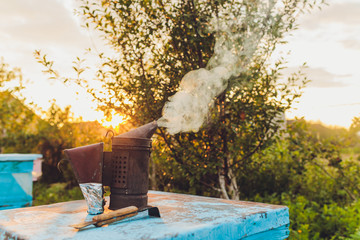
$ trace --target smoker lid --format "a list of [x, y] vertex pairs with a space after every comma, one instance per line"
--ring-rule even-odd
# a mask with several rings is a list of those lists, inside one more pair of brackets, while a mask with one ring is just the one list
[[153, 122], [146, 124], [137, 128], [131, 130], [127, 132], [114, 137], [115, 138], [143, 138], [148, 139], [152, 137], [158, 127], [157, 123], [158, 122], [154, 121]]
[[125, 148], [130, 146], [133, 147], [151, 148], [152, 144], [152, 140], [149, 138], [133, 138], [115, 137], [114, 139], [113, 137], [112, 146], [115, 147], [125, 147]]

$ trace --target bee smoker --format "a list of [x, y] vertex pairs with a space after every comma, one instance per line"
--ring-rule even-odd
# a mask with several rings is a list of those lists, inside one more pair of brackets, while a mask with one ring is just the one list
[[[149, 182], [149, 160], [152, 144], [151, 138], [159, 125], [154, 121], [120, 135], [112, 137], [112, 152], [103, 152], [103, 143], [96, 144], [70, 149], [64, 151], [71, 163], [77, 179], [88, 205], [88, 213], [95, 214], [101, 213], [101, 210], [91, 211], [92, 206], [103, 206], [103, 186], [110, 186], [110, 202], [109, 209], [113, 210], [129, 206], [135, 206], [139, 208], [146, 206], [148, 201], [147, 195]], [[96, 183], [97, 188], [100, 181], [101, 189], [101, 198], [97, 197], [100, 193], [92, 188], [83, 191], [82, 185], [85, 181], [87, 188], [90, 182]], [[98, 176], [94, 181], [93, 176]]]
[[112, 138], [112, 152], [104, 152], [104, 159], [103, 180], [104, 185], [110, 186], [110, 209], [117, 209], [129, 206], [135, 206], [139, 208], [146, 206], [148, 201], [147, 195], [149, 182], [149, 160], [152, 144], [151, 138], [157, 128], [157, 122], [153, 122], [142, 126], [138, 128]]

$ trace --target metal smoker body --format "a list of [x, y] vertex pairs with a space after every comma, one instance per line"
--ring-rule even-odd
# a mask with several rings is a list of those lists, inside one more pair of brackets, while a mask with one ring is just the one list
[[[103, 171], [103, 176], [107, 176], [103, 184], [110, 186], [110, 209], [117, 209], [129, 206], [135, 206], [139, 208], [146, 206], [148, 201], [147, 195], [149, 182], [149, 161], [152, 144], [151, 138], [158, 127], [155, 121], [125, 133], [112, 138], [112, 153], [104, 153], [105, 163]], [[108, 160], [110, 154], [112, 160]]]
[[151, 139], [143, 138], [128, 138], [114, 137], [112, 142], [111, 165], [111, 169], [108, 169], [108, 172], [104, 172], [105, 175], [111, 175], [110, 190], [111, 193], [110, 198], [110, 209], [117, 209], [129, 206], [135, 206], [139, 208], [143, 207], [147, 205], [147, 196], [149, 181], [148, 177], [149, 175], [149, 161], [151, 146]]

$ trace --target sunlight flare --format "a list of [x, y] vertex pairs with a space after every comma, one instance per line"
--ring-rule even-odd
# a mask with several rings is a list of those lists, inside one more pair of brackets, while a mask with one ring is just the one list
[[99, 122], [101, 123], [101, 125], [107, 128], [112, 128], [116, 130], [121, 126], [119, 125], [125, 124], [128, 119], [126, 116], [122, 115], [119, 114], [114, 111], [112, 111], [108, 117], [104, 116], [101, 118]]

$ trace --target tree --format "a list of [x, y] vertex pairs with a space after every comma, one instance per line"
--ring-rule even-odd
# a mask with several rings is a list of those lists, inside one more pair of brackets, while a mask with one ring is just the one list
[[70, 107], [60, 108], [54, 100], [47, 111], [43, 111], [42, 117], [38, 116], [31, 107], [25, 104], [25, 98], [21, 93], [24, 88], [22, 84], [22, 75], [20, 69], [12, 68], [1, 60], [0, 65], [0, 142], [1, 152], [12, 153], [33, 153], [38, 152], [43, 155], [43, 174], [41, 180], [46, 183], [50, 183], [62, 181], [67, 181], [75, 185], [76, 181], [69, 165], [62, 165], [63, 174], [57, 168], [59, 162], [65, 158], [63, 151], [65, 149], [103, 141], [107, 130], [102, 127], [98, 122], [82, 122], [81, 119], [75, 119], [72, 114]]
[[[95, 88], [81, 77], [86, 67], [82, 67], [83, 61], [78, 58], [74, 67], [77, 74], [76, 79], [63, 78], [64, 82], [74, 82], [86, 88], [98, 103], [99, 108], [107, 113], [113, 110], [128, 117], [133, 125], [137, 126], [160, 118], [159, 123], [167, 128], [160, 128], [154, 146], [155, 183], [155, 187], [162, 189], [167, 186], [179, 190], [238, 199], [241, 191], [239, 177], [246, 175], [246, 167], [251, 160], [251, 156], [270, 144], [281, 123], [280, 117], [301, 94], [301, 89], [307, 80], [299, 73], [295, 74], [282, 84], [278, 82], [281, 77], [280, 71], [284, 66], [283, 58], [271, 66], [269, 59], [276, 46], [282, 42], [285, 35], [296, 27], [295, 22], [298, 13], [310, 8], [321, 1], [293, 0], [282, 1], [268, 0], [218, 0], [214, 1], [132, 0], [115, 0], [89, 1], [83, 0], [79, 13], [84, 17], [85, 27], [93, 27], [100, 31], [117, 54], [113, 56], [107, 56], [103, 53], [98, 54], [103, 63], [97, 71], [95, 79], [103, 85], [101, 89]], [[46, 66], [46, 72], [58, 77], [57, 72], [53, 68], [53, 63], [37, 52], [37, 59]], [[173, 129], [192, 121], [196, 126]], [[175, 101], [181, 99], [176, 103], [166, 103]], [[176, 116], [181, 111], [181, 117]], [[172, 110], [168, 117], [168, 110]], [[298, 84], [300, 78], [303, 82]]]
[[36, 123], [39, 118], [34, 113], [31, 109], [26, 106], [24, 102], [25, 100], [20, 91], [23, 89], [22, 80], [22, 75], [20, 69], [16, 68], [12, 68], [1, 60], [0, 63], [0, 113], [1, 111], [0, 120], [0, 152], [30, 152], [34, 150], [34, 145], [31, 137], [36, 131]]
[[[67, 181], [73, 186], [77, 185], [77, 182], [73, 174], [73, 171], [67, 161], [63, 163], [60, 161], [66, 158], [62, 150], [86, 145], [103, 141], [106, 131], [98, 122], [82, 122], [81, 120], [74, 118], [70, 107], [68, 106], [63, 109], [56, 105], [56, 101], [53, 101], [49, 109], [44, 114], [43, 119], [39, 120], [36, 127], [37, 131], [35, 136], [36, 140], [36, 146], [38, 150], [42, 154], [44, 159], [43, 168], [43, 174], [41, 181], [46, 183], [50, 183]], [[59, 165], [61, 171], [58, 170]]]
[[302, 119], [297, 119], [288, 123], [287, 136], [282, 138], [278, 138], [276, 143], [264, 150], [252, 156], [252, 162], [248, 167], [247, 177], [240, 180], [245, 186], [243, 190], [246, 200], [286, 205], [290, 208], [290, 239], [339, 239], [348, 237], [359, 227], [359, 195], [360, 191], [358, 185], [360, 178], [358, 173], [360, 166], [359, 162], [349, 158], [347, 154], [343, 154], [344, 149], [347, 145], [347, 133], [328, 127], [325, 135], [324, 128], [313, 123], [309, 123]]
[[360, 128], [360, 117], [355, 117], [352, 119], [352, 123], [349, 130], [350, 130], [351, 133], [359, 134]]

